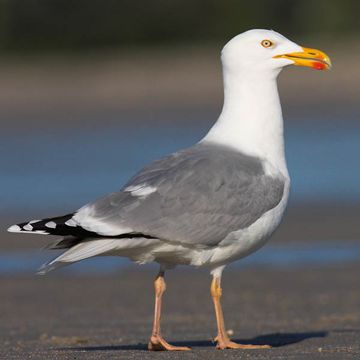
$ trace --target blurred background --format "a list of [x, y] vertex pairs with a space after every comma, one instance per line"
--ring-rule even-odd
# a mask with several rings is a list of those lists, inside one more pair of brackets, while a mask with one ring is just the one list
[[[307, 68], [289, 67], [280, 74], [279, 85], [285, 123], [287, 160], [292, 182], [290, 203], [282, 225], [267, 245], [255, 254], [231, 266], [224, 276], [224, 301], [229, 327], [241, 338], [277, 346], [268, 353], [288, 358], [286, 345], [296, 343], [290, 353], [313, 358], [320, 352], [333, 349], [336, 360], [355, 353], [359, 359], [360, 295], [357, 276], [360, 262], [359, 222], [360, 202], [360, 98], [360, 27], [359, 22], [360, 2], [355, 0], [251, 0], [170, 0], [137, 1], [125, 0], [0, 0], [0, 308], [0, 358], [28, 358], [51, 359], [61, 351], [61, 358], [79, 358], [84, 350], [84, 359], [119, 358], [120, 350], [145, 349], [152, 321], [152, 278], [156, 270], [154, 266], [145, 266], [146, 272], [120, 258], [100, 258], [87, 260], [43, 277], [33, 275], [41, 264], [56, 256], [56, 252], [40, 251], [49, 242], [42, 235], [6, 234], [6, 228], [13, 223], [69, 213], [91, 200], [121, 188], [127, 179], [148, 162], [199, 140], [216, 120], [221, 110], [223, 95], [220, 52], [224, 44], [235, 35], [252, 28], [264, 28], [276, 30], [301, 45], [321, 49], [332, 58], [333, 69], [326, 73]], [[192, 272], [191, 280], [180, 271], [169, 272], [169, 291], [166, 296], [165, 334], [180, 340], [200, 340], [191, 345], [213, 346], [207, 339], [215, 333], [211, 301], [208, 295], [208, 271]], [[227, 353], [210, 352], [217, 359]]]
[[[285, 121], [287, 156], [292, 182], [290, 206], [283, 225], [273, 239], [272, 244], [299, 242], [358, 240], [358, 218], [360, 203], [359, 130], [360, 56], [358, 15], [360, 11], [360, 2], [351, 0], [287, 1], [198, 1], [176, 0], [169, 1], [81, 0], [74, 2], [62, 0], [1, 0], [0, 5], [0, 113], [1, 117], [0, 154], [0, 220], [3, 231], [11, 223], [34, 218], [41, 218], [75, 210], [88, 201], [119, 188], [131, 175], [148, 162], [177, 149], [190, 145], [201, 138], [217, 118], [221, 110], [223, 94], [220, 55], [221, 48], [232, 36], [251, 28], [265, 28], [274, 29], [302, 45], [321, 49], [330, 55], [334, 66], [331, 72], [319, 72], [304, 68], [288, 68], [280, 75], [279, 84]], [[44, 244], [42, 237], [9, 235], [2, 232], [2, 253], [32, 249]]]

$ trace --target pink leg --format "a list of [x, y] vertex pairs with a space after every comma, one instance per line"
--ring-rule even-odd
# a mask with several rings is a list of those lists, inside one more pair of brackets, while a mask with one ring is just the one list
[[239, 344], [234, 342], [230, 340], [226, 332], [225, 327], [224, 319], [221, 305], [220, 300], [222, 294], [222, 290], [220, 284], [220, 278], [214, 276], [211, 285], [211, 293], [215, 309], [216, 318], [217, 322], [218, 333], [215, 339], [217, 342], [217, 348], [222, 350], [223, 349], [264, 349], [271, 347], [267, 345], [249, 345]]
[[165, 339], [161, 336], [160, 327], [162, 296], [166, 289], [166, 285], [164, 279], [164, 272], [160, 271], [154, 282], [155, 292], [155, 303], [154, 320], [152, 334], [150, 340], [148, 344], [148, 349], [154, 351], [168, 350], [169, 351], [176, 351], [191, 350], [188, 347], [174, 346], [165, 341]]

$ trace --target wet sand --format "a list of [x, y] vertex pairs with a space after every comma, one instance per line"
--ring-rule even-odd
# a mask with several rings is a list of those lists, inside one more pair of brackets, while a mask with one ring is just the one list
[[224, 292], [223, 303], [228, 328], [234, 332], [233, 338], [244, 343], [269, 344], [274, 348], [267, 350], [215, 350], [211, 339], [215, 334], [215, 322], [209, 291], [210, 276], [205, 271], [179, 270], [168, 272], [167, 277], [168, 290], [165, 295], [163, 319], [163, 333], [170, 342], [192, 346], [193, 351], [185, 353], [151, 353], [146, 351], [146, 345], [151, 328], [153, 302], [152, 281], [154, 274], [150, 271], [141, 271], [135, 266], [128, 270], [109, 276], [89, 277], [85, 276], [67, 277], [54, 274], [44, 277], [1, 277], [1, 315], [0, 330], [1, 342], [0, 359], [139, 359], [154, 358], [189, 359], [342, 359], [358, 359], [360, 355], [360, 290], [358, 276], [360, 265], [344, 265], [339, 267], [286, 269], [262, 268], [251, 268], [240, 271], [228, 269], [225, 273], [223, 283]]

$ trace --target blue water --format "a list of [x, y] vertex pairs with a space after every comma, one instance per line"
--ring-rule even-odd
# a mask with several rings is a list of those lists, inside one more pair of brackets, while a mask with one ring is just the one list
[[[176, 150], [191, 145], [202, 137], [211, 124], [204, 122], [193, 122], [189, 121], [181, 124], [161, 123], [142, 123], [110, 125], [93, 129], [88, 127], [58, 128], [50, 130], [50, 128], [22, 131], [3, 131], [0, 135], [0, 213], [23, 211], [37, 211], [43, 215], [57, 215], [57, 211], [70, 211], [97, 197], [120, 188], [123, 183], [140, 168], [150, 161]], [[337, 201], [356, 202], [360, 201], [360, 168], [359, 164], [360, 144], [360, 126], [353, 121], [330, 123], [315, 118], [312, 122], [299, 120], [286, 123], [286, 145], [288, 165], [292, 181], [292, 191], [291, 196], [294, 203], [301, 201]]]
[[[348, 264], [360, 262], [360, 244], [357, 242], [344, 241], [338, 242], [327, 242], [313, 242], [309, 245], [300, 244], [268, 245], [252, 255], [231, 265], [232, 268], [262, 267], [281, 268], [308, 267], [318, 267]], [[40, 266], [44, 263], [55, 257], [57, 253], [53, 251], [29, 251], [27, 252], [12, 252], [0, 254], [0, 274], [20, 274], [25, 273], [30, 274], [35, 273]], [[130, 261], [126, 259], [118, 257], [99, 257], [86, 260], [61, 269], [57, 272], [65, 275], [80, 274], [105, 274], [110, 273], [124, 269], [131, 265]], [[156, 267], [154, 265], [147, 265], [146, 268]]]

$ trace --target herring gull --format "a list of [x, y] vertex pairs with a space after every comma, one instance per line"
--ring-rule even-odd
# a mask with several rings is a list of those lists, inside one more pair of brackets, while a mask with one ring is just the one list
[[264, 245], [281, 221], [288, 199], [290, 182], [284, 152], [283, 121], [276, 80], [281, 70], [288, 65], [306, 66], [321, 70], [330, 68], [331, 64], [328, 56], [321, 51], [302, 47], [274, 31], [257, 29], [245, 32], [231, 39], [222, 50], [222, 59], [224, 83], [224, 102], [222, 111], [217, 121], [203, 139], [191, 147], [176, 152], [152, 163], [141, 170], [120, 190], [88, 204], [73, 213], [58, 217], [32, 221], [11, 226], [7, 231], [63, 236], [51, 246], [55, 249], [67, 249], [64, 253], [43, 266], [38, 273], [43, 274], [53, 269], [95, 256], [110, 255], [127, 257], [138, 263], [156, 262], [160, 264], [160, 270], [155, 280], [155, 305], [153, 329], [148, 346], [149, 350], [187, 350], [190, 348], [170, 345], [161, 335], [160, 324], [162, 296], [165, 289], [164, 271], [179, 264], [208, 267], [212, 275], [211, 294], [214, 304], [218, 331], [216, 339], [218, 349], [233, 348], [249, 349], [269, 346], [236, 344], [230, 340], [226, 331], [220, 302], [221, 292], [221, 275], [226, 265], [252, 253]]

